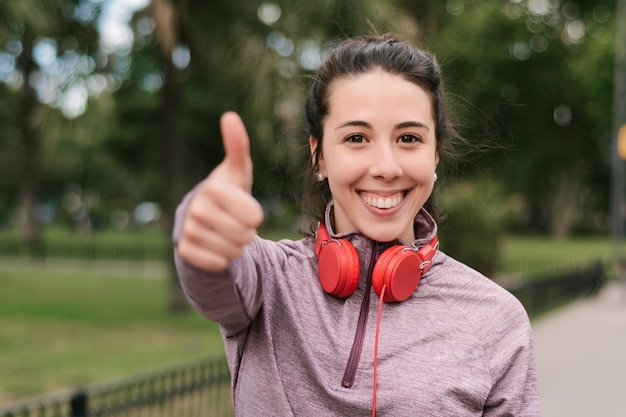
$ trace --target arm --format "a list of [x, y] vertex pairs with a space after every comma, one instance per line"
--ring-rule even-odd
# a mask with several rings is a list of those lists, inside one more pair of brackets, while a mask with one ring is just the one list
[[260, 291], [254, 265], [246, 248], [256, 238], [256, 229], [263, 219], [263, 209], [250, 193], [252, 182], [252, 163], [249, 151], [249, 140], [242, 120], [235, 113], [226, 113], [221, 120], [222, 139], [225, 150], [225, 159], [192, 192], [187, 195], [177, 210], [173, 235], [177, 269], [184, 290], [192, 305], [205, 316], [224, 325], [239, 327], [250, 321], [245, 307], [254, 306]]
[[484, 416], [539, 417], [540, 413], [537, 379], [532, 332], [528, 318], [521, 304], [517, 303], [514, 308], [510, 309], [492, 330], [493, 344], [485, 348], [492, 350], [491, 369], [494, 386], [485, 406]]

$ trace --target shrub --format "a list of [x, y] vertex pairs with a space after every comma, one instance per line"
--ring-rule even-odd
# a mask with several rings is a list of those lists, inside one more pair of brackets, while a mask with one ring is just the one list
[[449, 255], [488, 276], [493, 276], [498, 261], [501, 256], [502, 241], [512, 216], [511, 204], [505, 199], [500, 186], [495, 179], [487, 177], [481, 177], [457, 181], [447, 184], [438, 191], [437, 197], [439, 206], [444, 216], [444, 220], [440, 222], [440, 248]]

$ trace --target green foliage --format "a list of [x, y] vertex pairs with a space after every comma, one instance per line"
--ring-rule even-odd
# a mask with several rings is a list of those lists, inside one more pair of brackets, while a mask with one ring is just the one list
[[[461, 120], [461, 132], [478, 146], [495, 141], [502, 145], [479, 153], [467, 148], [463, 158], [445, 162], [444, 177], [468, 179], [488, 173], [502, 178], [502, 199], [514, 196], [522, 202], [513, 225], [516, 231], [562, 234], [582, 229], [597, 233], [606, 231], [606, 221], [589, 220], [607, 218], [609, 195], [608, 153], [611, 131], [615, 15], [612, 0], [581, 0], [564, 2], [449, 0], [441, 3], [424, 0], [253, 1], [177, 2], [177, 41], [190, 52], [190, 64], [169, 74], [151, 7], [138, 12], [131, 23], [136, 40], [132, 50], [107, 55], [99, 47], [96, 23], [104, 3], [82, 0], [27, 1], [0, 1], [0, 54], [28, 74], [22, 81], [0, 81], [0, 195], [0, 225], [6, 225], [18, 202], [18, 185], [22, 179], [17, 122], [33, 121], [37, 199], [57, 209], [57, 221], [71, 224], [71, 216], [62, 208], [69, 191], [98, 202], [88, 209], [105, 226], [112, 211], [129, 211], [142, 200], [156, 201], [171, 212], [171, 200], [180, 200], [172, 183], [187, 191], [221, 161], [223, 154], [218, 123], [222, 112], [234, 109], [242, 114], [251, 135], [255, 174], [253, 193], [268, 209], [268, 226], [290, 224], [298, 216], [292, 198], [300, 192], [302, 168], [308, 159], [307, 137], [303, 121], [304, 94], [316, 60], [339, 37], [393, 30], [438, 54], [454, 111]], [[95, 65], [90, 74], [75, 74], [58, 87], [58, 95], [74, 82], [106, 80], [106, 90], [90, 97], [88, 112], [70, 121], [57, 109], [58, 102], [30, 106], [27, 115], [17, 113], [16, 98], [30, 84], [23, 81], [42, 72], [36, 61], [30, 70], [22, 68], [25, 55], [18, 52], [42, 37], [56, 41], [58, 63], [69, 65], [73, 56], [90, 57]], [[164, 140], [167, 109], [175, 109], [175, 150]], [[164, 95], [168, 80], [174, 82], [177, 92], [172, 102]], [[172, 172], [168, 158], [175, 154], [181, 159]]]
[[[49, 151], [62, 141], [63, 129], [58, 130], [58, 109], [63, 108], [69, 93], [76, 87], [82, 87], [84, 92], [88, 80], [94, 81], [93, 75], [103, 71], [102, 57], [98, 50], [99, 33], [94, 23], [98, 16], [99, 6], [91, 2], [79, 0], [0, 1], [0, 53], [2, 64], [0, 79], [4, 84], [0, 102], [0, 107], [6, 110], [6, 118], [0, 129], [0, 145], [11, 157], [7, 163], [0, 164], [0, 175], [14, 179], [7, 185], [0, 183], [0, 192], [6, 196], [11, 209], [19, 208], [24, 239], [35, 242], [38, 238], [37, 205], [49, 185], [56, 199], [66, 180], [62, 167], [68, 154], [61, 152], [57, 159], [57, 153], [44, 154], [44, 150]], [[0, 203], [0, 222], [5, 223], [9, 211]], [[80, 14], [79, 9], [90, 12]], [[77, 152], [68, 152], [74, 156]]]
[[493, 277], [498, 263], [503, 256], [502, 243], [513, 214], [511, 205], [506, 201], [499, 184], [496, 180], [485, 177], [474, 180], [459, 181], [442, 186], [442, 190], [437, 194], [440, 207], [445, 216], [445, 220], [440, 223], [440, 247], [447, 254], [489, 276]]
[[[522, 196], [527, 208], [525, 223], [519, 225], [527, 229], [566, 235], [584, 214], [597, 210], [606, 211], [608, 198], [608, 162], [605, 156], [611, 132], [610, 113], [612, 102], [612, 67], [614, 22], [610, 19], [614, 2], [603, 1], [553, 2], [544, 4], [549, 9], [537, 10], [539, 2], [477, 1], [448, 1], [447, 6], [451, 12], [432, 41], [433, 47], [443, 61], [443, 69], [450, 91], [466, 100], [481, 112], [470, 112], [465, 135], [478, 142], [495, 135], [504, 146], [500, 151], [482, 154], [468, 164], [459, 163], [464, 176], [488, 168], [507, 180], [503, 193]], [[475, 119], [494, 121], [484, 130]], [[579, 211], [568, 214], [568, 207], [577, 207]]]

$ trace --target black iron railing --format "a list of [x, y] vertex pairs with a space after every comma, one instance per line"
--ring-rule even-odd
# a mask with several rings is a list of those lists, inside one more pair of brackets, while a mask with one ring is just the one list
[[605, 267], [601, 262], [598, 262], [577, 267], [537, 279], [506, 287], [511, 292], [521, 301], [531, 318], [558, 307], [578, 298], [593, 295], [603, 286], [607, 279]]
[[15, 260], [20, 260], [36, 262], [50, 261], [81, 262], [104, 261], [144, 263], [154, 261], [161, 261], [171, 254], [171, 248], [167, 245], [152, 244], [154, 245], [119, 244], [96, 242], [43, 242], [34, 245], [12, 240], [0, 240], [0, 257]]
[[154, 416], [173, 417], [224, 417], [233, 416], [230, 391], [230, 374], [224, 358], [218, 358], [113, 383], [103, 383], [92, 385], [69, 392], [46, 397], [36, 398], [0, 409], [0, 417], [150, 417]]

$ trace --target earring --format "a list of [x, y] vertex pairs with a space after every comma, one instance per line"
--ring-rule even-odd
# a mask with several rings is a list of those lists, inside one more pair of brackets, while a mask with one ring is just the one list
[[436, 182], [438, 178], [436, 171], [434, 174], [434, 182]]
[[316, 171], [315, 173], [315, 177], [317, 180], [318, 181], [323, 182], [325, 178], [323, 174], [319, 171]]

